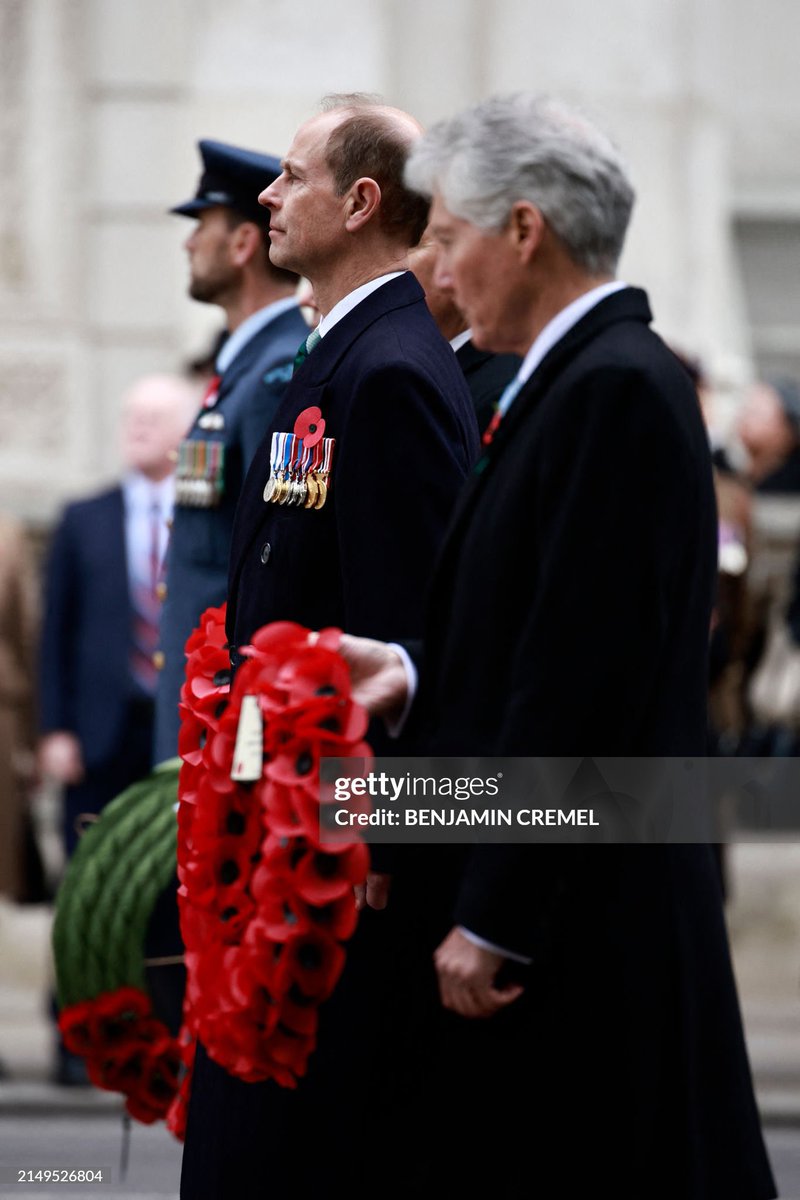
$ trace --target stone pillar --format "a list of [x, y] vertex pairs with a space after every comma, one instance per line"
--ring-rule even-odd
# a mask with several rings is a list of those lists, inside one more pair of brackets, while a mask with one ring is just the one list
[[85, 386], [85, 357], [81, 340], [82, 290], [79, 271], [83, 253], [78, 219], [83, 163], [81, 141], [76, 135], [84, 116], [83, 98], [71, 65], [82, 55], [83, 4], [62, 5], [58, 0], [4, 0], [0, 5], [0, 141], [3, 165], [0, 182], [0, 506], [35, 521], [44, 519], [50, 512], [62, 485], [77, 484], [85, 465], [84, 442], [91, 421]]

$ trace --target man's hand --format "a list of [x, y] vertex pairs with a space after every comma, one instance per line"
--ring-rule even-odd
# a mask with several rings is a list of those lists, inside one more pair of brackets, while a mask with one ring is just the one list
[[85, 771], [80, 743], [73, 733], [60, 731], [45, 735], [39, 743], [38, 758], [40, 772], [62, 785], [68, 786], [80, 783], [84, 777]]
[[506, 961], [503, 957], [475, 944], [454, 927], [433, 954], [438, 977], [440, 994], [444, 1007], [469, 1018], [489, 1017], [521, 996], [525, 988], [515, 984], [500, 988], [494, 987], [494, 980], [501, 965]]
[[380, 641], [343, 634], [339, 649], [350, 670], [353, 698], [373, 716], [380, 716], [390, 720], [398, 718], [402, 713], [407, 697], [407, 679], [403, 663], [398, 653]]
[[356, 908], [359, 912], [366, 906], [379, 910], [385, 908], [388, 902], [391, 876], [387, 874], [368, 872], [366, 883], [355, 887]]

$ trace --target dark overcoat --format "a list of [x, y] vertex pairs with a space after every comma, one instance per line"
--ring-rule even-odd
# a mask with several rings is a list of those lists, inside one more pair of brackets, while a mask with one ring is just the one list
[[[645, 293], [627, 288], [602, 300], [548, 354], [514, 402], [461, 496], [435, 578], [428, 621], [421, 695], [432, 749], [438, 753], [516, 756], [702, 756], [705, 752], [708, 637], [716, 568], [716, 516], [708, 445], [695, 394], [680, 366], [648, 325], [651, 318]], [[765, 1200], [775, 1194], [759, 1128], [728, 951], [717, 874], [707, 845], [589, 846], [483, 845], [470, 850], [452, 890], [449, 921], [530, 960], [523, 998], [486, 1023], [441, 1016], [431, 1071], [427, 1184], [431, 1194], [564, 1197], [613, 1196], [619, 1200]], [[417, 888], [436, 878], [417, 873]]]
[[[405, 273], [374, 291], [329, 331], [294, 376], [245, 481], [234, 530], [228, 610], [228, 640], [240, 647], [266, 622], [290, 619], [314, 628], [333, 625], [376, 638], [421, 636], [427, 587], [453, 504], [478, 449], [477, 434], [470, 396], [452, 350], [436, 329], [416, 279]], [[366, 912], [348, 948], [348, 964], [332, 998], [322, 1007], [318, 1043], [306, 1077], [294, 1093], [269, 1083], [246, 1084], [230, 1076], [198, 1049], [180, 1189], [186, 1200], [220, 1200], [224, 1197], [317, 1196], [341, 1180], [362, 1179], [371, 1148], [358, 1145], [354, 1125], [377, 1070], [384, 1081], [400, 1077], [386, 1050], [401, 1059], [407, 1048], [402, 1037], [386, 1036], [399, 1022], [403, 981], [412, 977], [403, 964], [407, 931], [394, 928], [395, 916]], [[310, 406], [319, 407], [335, 445], [328, 499], [320, 511], [265, 503], [262, 495], [270, 473], [271, 432], [292, 432], [297, 416]], [[348, 1122], [344, 1143], [336, 1112]]]

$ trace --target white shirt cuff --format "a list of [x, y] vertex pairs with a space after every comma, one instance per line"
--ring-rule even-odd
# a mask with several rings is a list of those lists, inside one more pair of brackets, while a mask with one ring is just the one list
[[457, 926], [458, 930], [470, 941], [477, 946], [514, 961], [525, 965], [529, 965], [533, 962], [532, 958], [519, 954], [498, 946], [484, 939], [462, 926]]
[[385, 719], [385, 725], [388, 735], [392, 738], [397, 738], [401, 734], [406, 722], [417, 691], [418, 683], [418, 674], [415, 664], [404, 647], [395, 643], [388, 643], [389, 648], [394, 650], [400, 656], [406, 677], [407, 690], [405, 703], [399, 716], [393, 720]]

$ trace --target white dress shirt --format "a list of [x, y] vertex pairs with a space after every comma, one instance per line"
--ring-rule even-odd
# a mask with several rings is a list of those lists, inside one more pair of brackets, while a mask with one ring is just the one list
[[404, 271], [400, 270], [382, 275], [361, 285], [339, 300], [327, 314], [321, 318], [317, 328], [321, 338], [325, 336], [339, 321], [376, 290], [391, 280], [405, 273]]
[[169, 535], [168, 523], [173, 514], [175, 491], [175, 479], [172, 473], [160, 482], [153, 482], [138, 472], [130, 472], [122, 481], [125, 521], [126, 556], [128, 568], [128, 576], [131, 581], [147, 579], [151, 555], [152, 525], [154, 505], [158, 511], [159, 537], [159, 565], [163, 563]]

